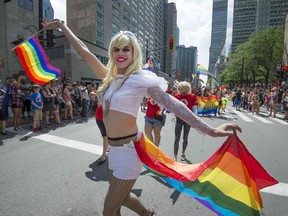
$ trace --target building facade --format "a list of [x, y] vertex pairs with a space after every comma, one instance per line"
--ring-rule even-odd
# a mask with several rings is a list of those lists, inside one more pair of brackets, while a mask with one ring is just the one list
[[285, 15], [288, 11], [288, 0], [234, 0], [233, 30], [232, 37], [232, 45], [231, 50], [234, 51], [237, 45], [246, 41], [253, 32], [260, 29], [264, 29], [270, 27], [282, 27], [284, 31]]
[[174, 77], [179, 81], [189, 81], [190, 83], [192, 77], [192, 73], [196, 73], [197, 61], [198, 56], [198, 52], [197, 47], [195, 47], [191, 46], [186, 48], [184, 45], [182, 45], [176, 47], [176, 57], [177, 61], [176, 68], [177, 68], [174, 72]]
[[212, 72], [216, 66], [217, 59], [218, 59], [224, 46], [225, 46], [227, 29], [227, 22], [228, 4], [228, 0], [213, 0], [212, 22], [211, 39], [211, 43], [209, 51], [209, 65], [208, 69], [211, 73]]
[[[144, 60], [151, 55], [159, 63], [161, 72], [171, 75], [171, 68], [176, 67], [167, 46], [168, 43], [167, 38], [174, 38], [176, 33], [176, 16], [177, 16], [175, 4], [168, 3], [168, 0], [155, 0], [151, 1], [145, 0], [88, 0], [84, 1], [74, 0], [69, 0], [67, 3], [67, 23], [72, 30], [103, 63], [107, 65], [108, 59], [108, 47], [112, 36], [121, 30], [128, 30], [135, 33], [142, 47]], [[16, 40], [20, 36], [24, 40], [41, 29], [39, 18], [43, 17], [49, 20], [53, 19], [54, 15], [53, 8], [49, 0], [29, 1], [19, 1], [0, 2], [0, 64], [1, 80], [13, 75], [24, 73], [23, 69], [15, 53], [11, 52], [12, 46], [10, 42]], [[73, 81], [82, 80], [87, 81], [96, 80], [100, 81], [91, 71], [87, 66], [83, 60], [66, 40], [61, 31], [53, 30], [53, 42], [51, 47], [47, 47], [47, 32], [38, 35], [38, 39], [42, 43], [51, 63], [56, 67], [60, 68], [64, 77], [70, 77]], [[166, 16], [171, 16], [173, 14], [173, 22], [169, 21]], [[172, 13], [170, 7], [166, 5], [173, 5], [174, 9]]]
[[[152, 1], [142, 0], [138, 1], [134, 0], [88, 0], [84, 1], [70, 0], [67, 3], [67, 21], [68, 25], [77, 36], [95, 44], [95, 49], [96, 53], [104, 53], [99, 58], [104, 60], [103, 64], [107, 63], [108, 54], [107, 51], [112, 36], [121, 30], [134, 32], [142, 47], [143, 58], [145, 62], [151, 55], [156, 62], [160, 63], [160, 70], [165, 73], [169, 74], [173, 65], [171, 62], [171, 53], [168, 52], [167, 48], [168, 38], [175, 37], [176, 31], [176, 17], [172, 23], [167, 21], [167, 16], [171, 15], [170, 2], [168, 5], [167, 0], [150, 0]], [[174, 14], [174, 18], [177, 15], [175, 6]]]

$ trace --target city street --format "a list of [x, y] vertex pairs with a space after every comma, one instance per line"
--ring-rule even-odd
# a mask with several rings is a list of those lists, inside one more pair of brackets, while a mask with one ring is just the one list
[[[99, 130], [93, 117], [86, 121], [78, 120], [74, 122], [65, 121], [66, 127], [52, 127], [37, 133], [31, 133], [30, 124], [23, 125], [23, 130], [15, 133], [12, 127], [8, 128], [9, 134], [8, 138], [3, 136], [4, 146], [0, 146], [0, 216], [91, 216], [102, 215], [103, 202], [108, 185], [108, 161], [101, 165], [93, 163], [99, 156], [102, 150], [102, 141]], [[260, 115], [253, 115], [245, 111], [236, 111], [229, 102], [226, 112], [218, 116], [206, 116], [201, 118], [212, 126], [217, 126], [227, 122], [237, 123], [243, 129], [243, 133], [238, 133], [239, 137], [254, 156], [271, 175], [281, 183], [265, 189], [261, 192], [264, 208], [260, 215], [271, 216], [282, 216], [287, 215], [288, 197], [288, 156], [287, 133], [288, 123], [279, 118], [270, 118], [263, 108]], [[174, 216], [178, 215], [189, 216], [211, 216], [215, 214], [190, 197], [177, 191], [170, 187], [158, 177], [144, 169], [134, 187], [133, 192], [141, 199], [145, 206], [154, 208], [158, 216]], [[189, 137], [188, 147], [186, 151], [187, 163], [198, 163], [208, 159], [220, 146], [227, 138], [213, 138], [200, 134], [192, 128]], [[174, 118], [173, 114], [168, 114], [166, 124], [163, 128], [160, 146], [169, 156], [173, 157], [174, 129]], [[138, 125], [140, 130], [144, 130], [144, 113], [139, 111]], [[136, 215], [123, 206], [121, 215], [130, 216]]]

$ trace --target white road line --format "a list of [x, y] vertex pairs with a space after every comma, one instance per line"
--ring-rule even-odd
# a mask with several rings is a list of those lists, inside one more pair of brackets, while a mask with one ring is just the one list
[[246, 113], [251, 116], [252, 116], [260, 121], [264, 123], [270, 124], [274, 124], [273, 123], [265, 118], [262, 117], [257, 115], [258, 114], [254, 114], [254, 115], [251, 113]]
[[[91, 144], [79, 141], [68, 139], [52, 135], [46, 134], [42, 134], [37, 136], [33, 136], [33, 138], [45, 141], [46, 142], [71, 148], [84, 151], [95, 154], [100, 155], [102, 154], [102, 146], [98, 146], [94, 144]], [[288, 184], [286, 183], [279, 183], [279, 184], [262, 189], [261, 192], [287, 197], [288, 197]]]
[[52, 135], [46, 134], [40, 134], [42, 135], [34, 136], [33, 137], [33, 138], [45, 141], [46, 142], [71, 148], [84, 151], [95, 154], [100, 155], [102, 154], [102, 146], [94, 145], [96, 144], [91, 144], [79, 141], [68, 139]]
[[268, 187], [265, 188], [261, 190], [261, 192], [270, 193], [268, 194], [273, 194], [281, 196], [288, 197], [288, 185], [287, 183], [283, 183], [279, 182], [278, 184]]
[[239, 111], [233, 110], [232, 111], [238, 115], [236, 116], [238, 116], [244, 120], [244, 121], [249, 122], [255, 122], [253, 120], [249, 118]]
[[283, 120], [276, 118], [272, 118], [270, 117], [271, 120], [275, 121], [284, 125], [288, 125], [288, 122], [286, 122]]

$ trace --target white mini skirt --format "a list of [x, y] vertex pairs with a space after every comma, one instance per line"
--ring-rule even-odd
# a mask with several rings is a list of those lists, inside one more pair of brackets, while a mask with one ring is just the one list
[[[125, 180], [128, 180], [137, 179], [140, 175], [143, 165], [139, 158], [135, 148], [134, 146], [134, 142], [132, 141], [122, 146], [110, 146], [110, 149], [108, 159], [109, 165], [109, 169], [113, 171], [113, 175], [117, 178]], [[137, 136], [137, 140], [139, 140], [141, 136], [142, 132], [138, 132]]]

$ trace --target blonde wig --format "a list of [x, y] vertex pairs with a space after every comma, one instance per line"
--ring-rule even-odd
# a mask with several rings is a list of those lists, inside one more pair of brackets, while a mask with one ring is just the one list
[[191, 86], [189, 82], [185, 81], [181, 82], [177, 85], [177, 91], [183, 95], [186, 95], [191, 93]]
[[[140, 46], [136, 37], [132, 32], [126, 31], [121, 31], [112, 37], [109, 47], [109, 60], [107, 66], [108, 73], [107, 74], [103, 80], [103, 83], [97, 92], [97, 95], [101, 98], [112, 81], [114, 80], [118, 73], [117, 67], [113, 58], [113, 52], [115, 47], [122, 49], [123, 48], [128, 45], [131, 45], [133, 53], [132, 58], [133, 58], [132, 62], [126, 70], [125, 74], [124, 75], [123, 82], [132, 74], [137, 72], [138, 71], [142, 68], [142, 54]], [[118, 85], [120, 86], [123, 84], [121, 83]]]

